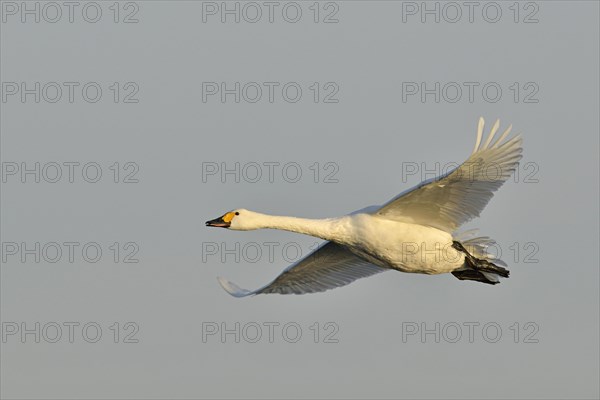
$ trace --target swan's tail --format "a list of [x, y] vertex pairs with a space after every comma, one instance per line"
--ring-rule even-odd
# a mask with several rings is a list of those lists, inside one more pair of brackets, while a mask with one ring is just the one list
[[460, 280], [472, 280], [493, 285], [499, 283], [499, 277], [509, 278], [509, 270], [505, 268], [506, 264], [501, 260], [496, 258], [494, 255], [487, 252], [487, 248], [495, 245], [495, 241], [488, 237], [475, 237], [467, 238], [474, 235], [474, 231], [470, 231], [456, 236], [452, 246], [459, 251], [465, 253], [465, 262], [462, 267], [451, 273]]

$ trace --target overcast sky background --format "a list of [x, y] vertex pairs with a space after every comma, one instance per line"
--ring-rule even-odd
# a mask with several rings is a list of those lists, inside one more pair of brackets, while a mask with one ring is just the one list
[[[1, 38], [1, 157], [4, 179], [2, 184], [1, 353], [1, 396], [5, 398], [599, 398], [599, 175], [599, 4], [593, 1], [521, 3], [517, 14], [513, 2], [498, 2], [502, 15], [492, 24], [496, 9], [480, 2], [469, 23], [468, 8], [460, 2], [462, 15], [454, 24], [455, 10], [440, 4], [440, 23], [412, 8], [422, 3], [342, 1], [320, 5], [316, 24], [314, 2], [297, 2], [303, 14], [297, 23], [286, 22], [281, 13], [286, 3], [278, 3], [270, 24], [266, 5], [258, 23], [248, 23], [256, 10], [246, 8], [239, 24], [229, 15], [225, 24], [200, 1], [142, 1], [120, 5], [117, 16], [112, 2], [98, 2], [102, 15], [96, 24], [83, 19], [81, 2], [69, 23], [67, 8], [54, 24], [55, 10], [40, 3], [40, 24], [30, 14], [22, 24], [20, 3], [2, 2]], [[443, 167], [464, 161], [473, 148], [478, 116], [486, 117], [488, 131], [496, 117], [524, 136], [524, 155], [518, 177], [500, 190], [479, 218], [467, 224], [497, 240], [512, 277], [495, 286], [459, 281], [451, 275], [429, 276], [387, 272], [326, 293], [301, 296], [268, 295], [236, 300], [221, 289], [215, 278], [220, 275], [252, 290], [272, 280], [299, 248], [305, 255], [316, 242], [313, 238], [273, 231], [239, 232], [205, 228], [204, 222], [237, 207], [268, 213], [316, 218], [338, 216], [372, 204], [380, 204]], [[257, 102], [253, 84], [240, 91], [240, 102], [203, 92], [203, 82], [257, 84], [264, 90]], [[37, 161], [46, 172], [39, 183], [10, 174], [14, 166], [33, 168]], [[84, 181], [81, 170], [85, 163], [97, 163], [103, 172], [97, 184]], [[425, 82], [430, 89], [440, 81], [439, 100], [405, 92]], [[81, 252], [85, 243], [97, 243], [103, 254], [97, 262], [85, 261]], [[95, 104], [82, 98], [82, 87], [91, 81], [103, 89]], [[206, 175], [213, 166], [232, 168], [240, 162], [240, 183], [231, 175]], [[207, 328], [239, 325], [239, 344], [233, 335], [207, 335]], [[21, 82], [31, 88], [40, 81], [39, 104], [31, 93], [21, 102]], [[285, 100], [281, 88], [292, 81], [303, 90], [296, 103], [293, 83]], [[437, 330], [440, 335], [406, 335], [410, 328]], [[61, 180], [50, 184], [55, 163], [63, 164]], [[64, 162], [78, 162], [72, 184]], [[60, 243], [62, 257], [52, 264], [53, 251], [52, 242]], [[39, 344], [33, 333], [21, 337], [21, 328], [34, 329], [39, 322]], [[39, 264], [23, 248], [33, 248], [39, 243]], [[70, 263], [65, 242], [78, 242]], [[264, 82], [276, 82], [272, 104]], [[64, 82], [75, 82], [72, 104]], [[53, 104], [55, 86], [63, 88], [62, 97]], [[266, 163], [277, 163], [270, 183]], [[103, 331], [95, 344], [90, 342], [98, 325]], [[262, 166], [262, 176], [254, 184], [256, 163]], [[277, 323], [271, 344], [268, 323]], [[469, 342], [469, 323], [475, 323], [473, 341]], [[76, 323], [70, 344], [68, 322]], [[303, 333], [296, 343], [291, 343], [299, 326]], [[86, 18], [94, 19], [95, 8], [87, 8]], [[138, 263], [122, 262], [131, 252]], [[275, 242], [272, 260], [268, 256], [269, 242]], [[263, 335], [253, 344], [257, 324]], [[57, 324], [63, 333], [53, 344]], [[297, 166], [303, 175], [293, 184]], [[456, 85], [464, 90], [456, 102]], [[293, 4], [285, 17], [294, 19]], [[475, 88], [470, 102], [467, 84]], [[95, 97], [92, 84], [87, 99]]]

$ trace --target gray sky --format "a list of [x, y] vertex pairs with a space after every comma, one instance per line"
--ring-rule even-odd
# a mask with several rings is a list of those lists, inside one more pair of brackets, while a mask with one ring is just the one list
[[[1, 397], [7, 398], [599, 398], [599, 351], [598, 186], [599, 155], [598, 2], [478, 3], [472, 10], [464, 3], [425, 3], [440, 16], [425, 13], [420, 2], [359, 1], [276, 3], [226, 3], [237, 15], [224, 13], [220, 2], [157, 1], [78, 3], [71, 10], [60, 3], [28, 2], [29, 15], [19, 2], [2, 1], [1, 54], [2, 267], [1, 272]], [[204, 222], [238, 206], [265, 213], [319, 218], [339, 215], [385, 201], [405, 189], [464, 160], [473, 148], [478, 116], [486, 118], [488, 131], [496, 117], [524, 136], [524, 156], [517, 178], [503, 186], [479, 218], [466, 225], [496, 239], [512, 276], [495, 287], [455, 279], [452, 275], [426, 276], [387, 272], [323, 294], [235, 299], [222, 290], [215, 279], [221, 275], [249, 289], [263, 285], [318, 242], [313, 238], [273, 231], [239, 232], [204, 228]]]

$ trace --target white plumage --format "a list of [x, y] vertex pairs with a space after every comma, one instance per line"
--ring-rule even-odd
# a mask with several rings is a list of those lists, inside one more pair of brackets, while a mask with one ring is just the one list
[[522, 139], [518, 136], [508, 138], [511, 130], [510, 125], [496, 141], [493, 141], [500, 125], [497, 120], [483, 143], [484, 120], [480, 117], [474, 150], [468, 159], [457, 168], [442, 176], [425, 181], [402, 193], [380, 207], [366, 211], [362, 210], [342, 217], [317, 220], [267, 215], [241, 209], [232, 211], [205, 224], [237, 230], [278, 229], [307, 234], [329, 241], [303, 259], [287, 268], [271, 283], [254, 291], [243, 289], [222, 278], [218, 279], [224, 289], [234, 296], [239, 297], [263, 293], [298, 294], [318, 292], [349, 284], [354, 280], [392, 269], [404, 272], [429, 274], [452, 273], [460, 280], [473, 280], [491, 284], [499, 283], [498, 275], [508, 277], [508, 271], [500, 266], [505, 264], [486, 253], [486, 247], [495, 242], [487, 237], [470, 237], [454, 233], [458, 227], [480, 214], [495, 192], [512, 174], [518, 166], [522, 151]]

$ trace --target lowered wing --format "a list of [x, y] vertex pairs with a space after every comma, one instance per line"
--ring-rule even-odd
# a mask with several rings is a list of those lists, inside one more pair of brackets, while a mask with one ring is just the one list
[[388, 270], [369, 263], [359, 258], [343, 247], [332, 242], [328, 242], [309, 255], [286, 269], [271, 283], [259, 289], [252, 291], [243, 289], [221, 277], [217, 278], [224, 289], [233, 296], [238, 297], [267, 293], [292, 294], [300, 294], [320, 292], [347, 285], [358, 279], [370, 276]]

